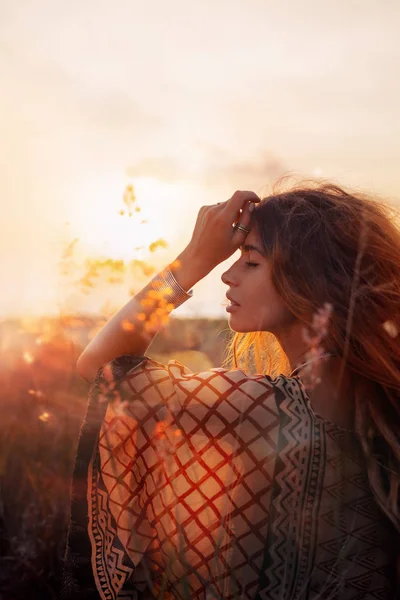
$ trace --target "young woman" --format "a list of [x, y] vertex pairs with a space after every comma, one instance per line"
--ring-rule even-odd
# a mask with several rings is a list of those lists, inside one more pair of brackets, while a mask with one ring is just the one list
[[[62, 598], [223, 598], [299, 600], [323, 598], [387, 599], [396, 597], [396, 564], [399, 540], [400, 426], [400, 347], [396, 329], [400, 326], [400, 235], [394, 210], [387, 204], [329, 183], [309, 182], [260, 200], [253, 192], [236, 192], [228, 201], [201, 208], [190, 243], [181, 254], [108, 322], [82, 353], [77, 371], [92, 384], [88, 415], [82, 431], [75, 470], [71, 519]], [[143, 355], [171, 311], [192, 296], [191, 287], [240, 248], [240, 257], [221, 277], [227, 288], [229, 323], [235, 334], [228, 359], [234, 357], [234, 364], [195, 374], [174, 359], [165, 366]]]

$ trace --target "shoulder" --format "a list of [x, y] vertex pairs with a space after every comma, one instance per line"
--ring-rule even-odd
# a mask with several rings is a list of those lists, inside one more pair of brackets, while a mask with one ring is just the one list
[[165, 411], [172, 413], [195, 409], [198, 414], [210, 409], [228, 414], [231, 408], [247, 414], [251, 412], [262, 418], [267, 411], [270, 419], [280, 419], [284, 413], [307, 417], [310, 409], [303, 386], [299, 379], [281, 374], [275, 377], [263, 374], [250, 375], [239, 369], [229, 369], [221, 367], [212, 368], [201, 372], [194, 372], [179, 361], [172, 359], [166, 365], [149, 357], [125, 354], [116, 358], [100, 370], [95, 381], [99, 394], [103, 395], [104, 388], [113, 388], [106, 399], [117, 398], [117, 404], [129, 405], [129, 412], [138, 420], [147, 419], [150, 413], [154, 419], [165, 419]]
[[232, 394], [244, 394], [254, 398], [265, 398], [275, 394], [280, 398], [297, 399], [305, 398], [305, 390], [299, 379], [286, 376], [282, 374], [275, 377], [263, 374], [250, 375], [239, 369], [229, 369], [222, 367], [217, 367], [199, 372], [194, 372], [186, 366], [177, 360], [172, 359], [166, 364], [157, 361], [148, 356], [141, 356], [124, 354], [109, 362], [106, 366], [99, 370], [95, 383], [98, 387], [110, 386], [118, 390], [126, 400], [126, 394], [131, 398], [145, 393], [152, 389], [167, 394], [173, 391], [179, 395], [191, 393], [206, 395], [211, 402], [222, 396], [226, 397]]
[[183, 389], [195, 386], [212, 388], [217, 392], [223, 392], [228, 389], [235, 388], [246, 389], [251, 387], [266, 390], [273, 390], [276, 386], [276, 381], [280, 378], [273, 379], [262, 374], [252, 375], [247, 374], [240, 369], [229, 369], [221, 367], [217, 367], [198, 372], [194, 372], [178, 360], [172, 359], [165, 364], [159, 362], [145, 355], [140, 362], [136, 362], [132, 364], [132, 368], [127, 371], [124, 377], [124, 381], [134, 384], [150, 382], [158, 383], [167, 377], [173, 385], [177, 385]]
[[[136, 357], [132, 357], [132, 365], [125, 372], [119, 383], [123, 395], [131, 401], [140, 400], [142, 407], [147, 406], [162, 405], [168, 403], [171, 408], [187, 408], [199, 403], [210, 408], [215, 408], [223, 402], [228, 402], [245, 410], [249, 408], [252, 403], [268, 405], [271, 410], [282, 404], [301, 400], [304, 396], [301, 384], [297, 379], [288, 377], [282, 374], [274, 378], [268, 375], [260, 374], [250, 375], [239, 369], [230, 369], [218, 367], [199, 372], [194, 372], [182, 363], [173, 359], [164, 364], [157, 361], [148, 356], [143, 356], [139, 362]], [[125, 358], [125, 367], [130, 362]]]

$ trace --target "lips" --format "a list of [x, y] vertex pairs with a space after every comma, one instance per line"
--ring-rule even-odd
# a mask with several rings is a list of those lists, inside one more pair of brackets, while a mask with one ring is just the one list
[[230, 301], [232, 305], [240, 306], [230, 295], [226, 294], [226, 298]]

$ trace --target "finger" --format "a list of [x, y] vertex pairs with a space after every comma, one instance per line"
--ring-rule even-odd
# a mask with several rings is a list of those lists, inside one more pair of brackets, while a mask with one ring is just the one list
[[[249, 201], [244, 208], [237, 221], [234, 227], [233, 234], [233, 240], [240, 243], [240, 241], [244, 239], [248, 234], [251, 230], [252, 210], [251, 212], [250, 208], [252, 204], [254, 208], [254, 203]], [[244, 229], [238, 229], [238, 225], [239, 226]]]
[[240, 209], [244, 209], [246, 205], [249, 201], [256, 203], [260, 202], [261, 200], [254, 192], [250, 191], [236, 191], [227, 203], [227, 207], [231, 210], [233, 215], [235, 216], [239, 213]]
[[242, 210], [240, 210], [238, 214], [236, 216], [233, 224], [240, 223], [247, 227], [251, 222], [252, 218], [252, 212], [254, 208], [255, 204], [253, 201], [248, 201]]
[[255, 206], [255, 202], [251, 201], [250, 201], [248, 202], [247, 202], [240, 215], [239, 219], [240, 223], [247, 227], [251, 225], [253, 211]]
[[240, 223], [237, 223], [233, 228], [232, 240], [233, 244], [237, 247], [240, 247], [244, 242], [249, 233], [250, 233], [250, 229], [244, 226]]

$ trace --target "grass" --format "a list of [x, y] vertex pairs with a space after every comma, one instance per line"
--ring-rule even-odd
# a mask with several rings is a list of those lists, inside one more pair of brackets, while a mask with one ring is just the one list
[[[26, 329], [20, 321], [0, 323], [0, 385], [2, 390], [0, 400], [1, 419], [0, 424], [0, 600], [45, 599], [58, 598], [68, 522], [71, 480], [80, 427], [86, 410], [88, 384], [76, 374], [75, 365], [93, 323], [86, 320], [77, 321], [75, 328], [49, 320], [39, 320]], [[203, 363], [207, 369], [210, 362], [215, 366], [221, 363], [224, 344], [223, 336], [217, 336], [226, 326], [226, 321], [171, 319], [170, 325], [154, 340], [149, 356], [166, 359], [171, 351], [171, 358], [176, 356], [191, 368], [191, 361], [196, 369]]]

